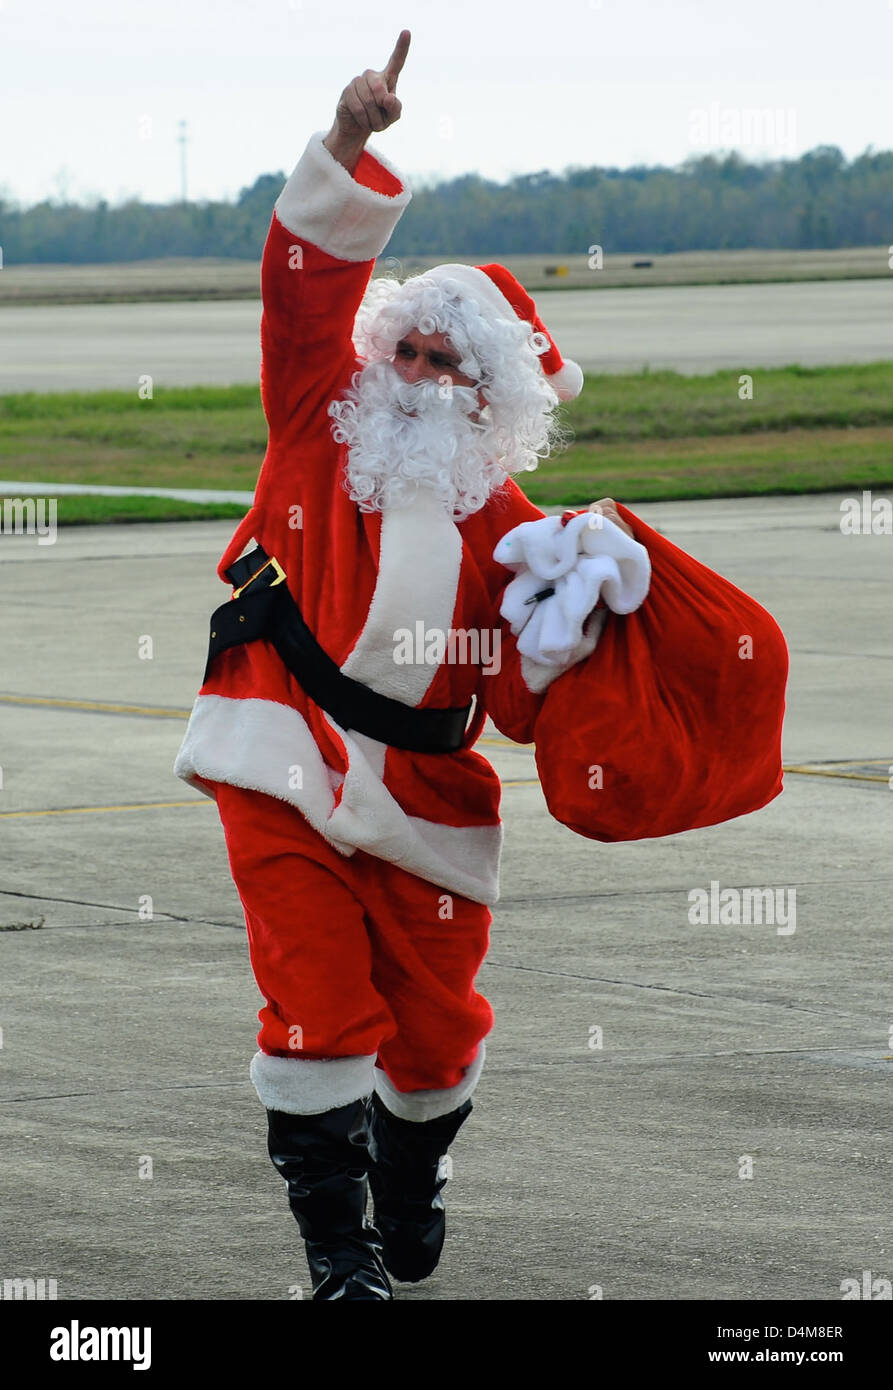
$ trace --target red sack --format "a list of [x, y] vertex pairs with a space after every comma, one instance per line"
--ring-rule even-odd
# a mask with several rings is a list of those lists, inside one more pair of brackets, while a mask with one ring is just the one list
[[664, 836], [725, 821], [763, 807], [782, 791], [781, 740], [788, 661], [786, 641], [774, 619], [755, 600], [680, 549], [618, 503], [618, 511], [651, 555], [651, 588], [641, 608], [625, 617], [610, 613], [594, 653], [551, 683], [535, 724], [536, 762], [550, 814], [577, 833], [606, 842]]

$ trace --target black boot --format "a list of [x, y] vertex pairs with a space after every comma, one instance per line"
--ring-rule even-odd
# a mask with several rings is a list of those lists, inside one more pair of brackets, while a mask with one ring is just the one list
[[305, 1240], [314, 1300], [385, 1300], [394, 1297], [382, 1263], [382, 1249], [380, 1233], [365, 1218], [367, 1194], [368, 1138], [367, 1101], [363, 1099], [319, 1114], [295, 1115], [268, 1109], [268, 1149], [274, 1165], [287, 1181], [289, 1204]]
[[439, 1261], [445, 1238], [445, 1213], [441, 1191], [447, 1181], [439, 1162], [473, 1107], [470, 1099], [450, 1114], [425, 1122], [406, 1121], [391, 1114], [376, 1092], [370, 1101], [369, 1182], [374, 1201], [375, 1224], [382, 1234], [385, 1268], [399, 1281], [416, 1282], [430, 1275]]

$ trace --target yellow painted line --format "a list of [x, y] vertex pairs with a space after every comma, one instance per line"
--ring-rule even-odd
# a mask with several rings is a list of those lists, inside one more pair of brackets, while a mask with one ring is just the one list
[[[851, 772], [840, 770], [834, 765], [784, 765], [783, 769], [784, 773], [791, 773], [889, 783], [889, 775], [887, 771], [877, 775], [861, 771]], [[517, 744], [507, 739], [495, 737], [481, 737], [475, 747], [483, 745], [535, 753], [535, 744]], [[863, 762], [844, 762], [837, 766], [841, 768], [852, 766], [866, 767], [875, 765], [887, 769], [893, 765], [893, 758], [888, 759], [868, 759]], [[505, 782], [504, 785], [524, 785], [519, 782]]]
[[[188, 720], [191, 710], [123, 704], [97, 701], [73, 700], [58, 698], [0, 694], [0, 703], [24, 706], [43, 707], [118, 714], [127, 714], [146, 717], [162, 717]], [[518, 744], [508, 739], [495, 737], [482, 737], [477, 740], [475, 747], [482, 745], [533, 752], [534, 744]]]
[[0, 695], [0, 702], [8, 704], [122, 714], [183, 719], [188, 719], [190, 711], [157, 707], [150, 707], [93, 701], [59, 699], [55, 698], [8, 695]]
[[[119, 714], [129, 714], [147, 717], [160, 717], [189, 719], [191, 710], [123, 704], [117, 703], [19, 695], [0, 694], [0, 703], [27, 706], [56, 708]], [[533, 752], [534, 744], [518, 744], [508, 739], [493, 737], [482, 737], [477, 740], [475, 747], [482, 745]]]
[[878, 782], [889, 783], [889, 775], [877, 775], [861, 772], [850, 772], [838, 771], [825, 767], [817, 767], [806, 765], [786, 766], [782, 769], [786, 773], [793, 773], [801, 775], [811, 775], [852, 780], [864, 780], [872, 782]]
[[[24, 811], [4, 812], [0, 813], [0, 819], [19, 818], [33, 818], [79, 814], [89, 814], [140, 811], [150, 809], [164, 809], [208, 805], [212, 804], [210, 798], [193, 799], [184, 800], [126, 804], [103, 806], [88, 806]], [[538, 779], [505, 780], [502, 785], [507, 787], [540, 785]]]
[[[30, 707], [43, 707], [146, 717], [188, 719], [191, 711], [158, 707], [44, 697], [33, 697], [0, 694], [0, 703]], [[877, 775], [864, 772], [847, 772], [832, 766], [800, 765], [784, 765], [783, 772], [788, 773], [884, 783], [890, 781], [887, 773]], [[146, 805], [175, 806], [201, 803], [183, 802], [171, 802], [104, 808], [67, 808], [57, 811], [0, 813], [0, 818], [13, 816], [80, 813], [98, 810], [119, 810], [144, 809]], [[474, 747], [484, 746], [534, 753], [534, 744], [518, 744], [504, 738], [486, 736], [478, 739]], [[504, 786], [537, 785], [538, 779], [527, 781], [513, 780], [503, 782]], [[864, 766], [876, 765], [886, 767], [890, 765], [889, 759], [867, 760]], [[841, 768], [852, 764], [842, 763]]]
[[210, 799], [204, 797], [200, 800], [194, 799], [163, 802], [126, 804], [105, 806], [90, 806], [28, 811], [4, 812], [0, 813], [0, 818], [17, 818], [55, 816], [74, 814], [118, 812], [152, 809], [159, 809], [210, 804]]
[[[44, 707], [146, 717], [188, 719], [192, 711], [157, 707], [45, 697], [33, 697], [0, 694], [0, 703], [30, 707]], [[799, 765], [784, 765], [783, 772], [788, 773], [884, 783], [889, 782], [889, 773], [876, 775], [864, 772], [846, 772], [831, 766]], [[129, 806], [102, 808], [67, 808], [57, 811], [0, 813], [0, 818], [16, 816], [83, 813], [93, 811], [142, 809], [153, 805], [168, 807], [202, 803], [184, 802], [144, 803]], [[519, 744], [504, 738], [486, 736], [479, 738], [474, 747], [484, 746], [534, 753], [535, 744]], [[514, 780], [502, 782], [504, 786], [537, 785], [538, 779], [527, 781]], [[889, 759], [867, 760], [864, 766], [876, 765], [888, 768], [891, 764]]]

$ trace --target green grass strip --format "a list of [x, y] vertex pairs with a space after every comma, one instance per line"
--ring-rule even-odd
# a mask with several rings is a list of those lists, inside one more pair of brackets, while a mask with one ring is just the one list
[[[153, 522], [160, 521], [201, 521], [240, 518], [248, 509], [232, 503], [190, 503], [164, 497], [110, 497], [89, 495], [85, 496], [66, 496], [56, 499], [56, 526], [63, 526]], [[47, 514], [44, 510], [41, 517], [46, 520]]]
[[[606, 494], [629, 500], [806, 492], [893, 484], [893, 361], [873, 364], [809, 368], [752, 369], [753, 399], [740, 399], [739, 378], [749, 367], [697, 377], [662, 371], [588, 377], [581, 397], [561, 409], [571, 446], [519, 480], [534, 502], [582, 504]], [[0, 397], [0, 479], [141, 487], [150, 486], [252, 491], [266, 450], [267, 432], [257, 385], [231, 387], [157, 388], [152, 400], [140, 400], [135, 392], [23, 394]], [[197, 517], [195, 506], [166, 499], [128, 499], [114, 502], [121, 516], [146, 506], [159, 518], [182, 506], [184, 516]], [[92, 505], [107, 515], [114, 499], [65, 499], [82, 511]], [[239, 509], [215, 503], [204, 515], [239, 515]]]

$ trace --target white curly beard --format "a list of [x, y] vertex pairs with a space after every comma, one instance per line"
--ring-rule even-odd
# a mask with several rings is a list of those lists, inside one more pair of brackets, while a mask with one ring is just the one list
[[[329, 404], [334, 439], [349, 444], [346, 481], [349, 494], [362, 511], [381, 511], [410, 504], [420, 488], [431, 489], [457, 522], [479, 511], [508, 475], [496, 460], [500, 445], [487, 408], [480, 410], [476, 389], [426, 380], [406, 384], [390, 360], [369, 362], [354, 378], [343, 398]], [[477, 422], [470, 418], [476, 411], [481, 411]]]

